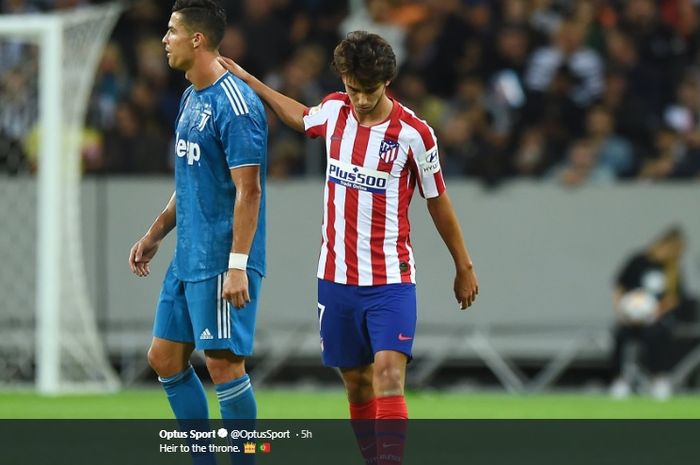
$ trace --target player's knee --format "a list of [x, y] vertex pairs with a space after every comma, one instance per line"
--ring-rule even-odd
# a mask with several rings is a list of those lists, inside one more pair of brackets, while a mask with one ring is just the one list
[[344, 371], [342, 374], [348, 397], [351, 402], [363, 402], [373, 397], [372, 375], [371, 371], [366, 370], [364, 371]]
[[159, 348], [151, 346], [148, 351], [147, 357], [149, 365], [160, 377], [169, 377], [177, 374], [185, 369], [185, 367], [181, 359]]
[[244, 359], [240, 357], [230, 356], [225, 355], [221, 356], [213, 352], [206, 352], [206, 362], [207, 368], [213, 383], [216, 384], [222, 384], [245, 375], [245, 368]]
[[402, 368], [387, 364], [387, 365], [376, 367], [374, 375], [374, 391], [377, 396], [398, 395], [403, 394], [404, 377]]

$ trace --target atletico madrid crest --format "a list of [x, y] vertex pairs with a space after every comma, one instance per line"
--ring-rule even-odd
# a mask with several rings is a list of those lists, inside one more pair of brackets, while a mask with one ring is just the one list
[[379, 156], [383, 162], [388, 163], [393, 163], [396, 159], [398, 155], [399, 151], [399, 143], [395, 141], [384, 139], [380, 145]]

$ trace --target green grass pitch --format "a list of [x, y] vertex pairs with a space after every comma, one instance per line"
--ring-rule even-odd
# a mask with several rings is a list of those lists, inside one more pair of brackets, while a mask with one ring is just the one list
[[[549, 394], [518, 396], [507, 394], [414, 392], [407, 395], [410, 417], [417, 419], [652, 419], [700, 419], [700, 395], [675, 397], [669, 401], [661, 402], [646, 397], [635, 397], [617, 402], [604, 395], [560, 394]], [[43, 397], [27, 392], [0, 392], [0, 419], [64, 419], [68, 418], [89, 419], [137, 418], [141, 419], [172, 418], [166, 397], [160, 389], [127, 390], [116, 394]], [[256, 390], [260, 419], [347, 419], [346, 399], [341, 391]], [[209, 401], [214, 418], [218, 414], [215, 395], [209, 388]]]

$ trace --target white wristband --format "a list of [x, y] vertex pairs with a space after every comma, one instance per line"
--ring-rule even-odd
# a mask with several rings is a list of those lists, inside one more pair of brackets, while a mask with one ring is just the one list
[[229, 257], [228, 268], [232, 269], [246, 270], [247, 268], [248, 255], [244, 254], [236, 253], [230, 253]]

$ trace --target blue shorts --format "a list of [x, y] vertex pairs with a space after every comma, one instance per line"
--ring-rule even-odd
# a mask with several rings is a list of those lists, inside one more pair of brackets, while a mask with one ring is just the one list
[[410, 361], [412, 354], [412, 348], [416, 325], [416, 295], [415, 284], [392, 284], [376, 286], [351, 286], [318, 279], [318, 314], [320, 330], [323, 365], [344, 368], [351, 368], [373, 364], [375, 353], [384, 350], [392, 350], [406, 354]]
[[255, 271], [248, 269], [247, 274], [251, 301], [241, 309], [237, 309], [221, 298], [222, 288], [226, 273], [202, 281], [192, 282], [181, 281], [174, 275], [172, 263], [165, 276], [157, 306], [153, 330], [154, 337], [184, 343], [193, 343], [198, 350], [209, 350], [226, 349], [239, 356], [248, 356], [252, 354], [255, 328], [257, 305], [263, 276]]

